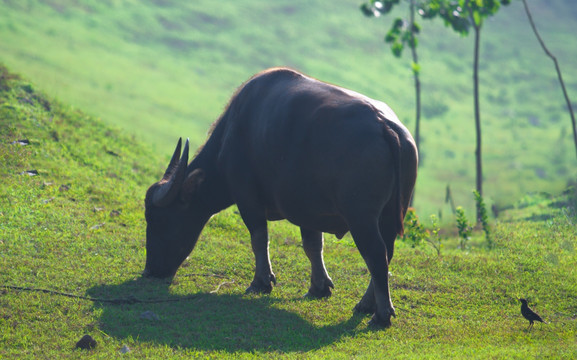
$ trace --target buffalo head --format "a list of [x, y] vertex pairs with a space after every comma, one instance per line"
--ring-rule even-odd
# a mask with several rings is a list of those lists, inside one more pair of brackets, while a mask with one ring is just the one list
[[194, 248], [199, 235], [210, 216], [203, 203], [199, 198], [199, 189], [204, 179], [204, 172], [200, 169], [187, 170], [188, 164], [189, 141], [187, 140], [181, 157], [182, 140], [180, 139], [163, 178], [148, 189], [145, 200], [145, 215], [147, 223], [146, 236], [146, 263], [143, 276], [148, 277], [166, 278], [174, 276], [178, 268]]

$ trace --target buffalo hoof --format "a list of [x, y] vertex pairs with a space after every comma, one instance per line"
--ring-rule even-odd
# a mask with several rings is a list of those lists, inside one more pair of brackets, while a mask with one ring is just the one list
[[250, 286], [246, 289], [245, 293], [248, 294], [269, 294], [271, 293], [273, 288], [272, 285], [273, 283], [276, 284], [276, 280], [275, 276], [271, 274], [269, 279], [271, 280], [267, 281], [264, 281], [260, 278], [256, 278], [252, 281]]
[[331, 288], [326, 287], [328, 288], [325, 289], [320, 291], [316, 289], [310, 288], [309, 290], [304, 296], [305, 299], [312, 299], [310, 300], [316, 299], [329, 298], [332, 294]]
[[324, 282], [323, 286], [317, 287], [313, 286], [312, 284], [308, 291], [303, 298], [308, 299], [316, 299], [327, 298], [331, 296], [332, 294], [332, 290], [330, 289], [334, 289], [334, 284], [329, 280]]
[[390, 317], [383, 319], [377, 318], [377, 316], [373, 315], [372, 319], [368, 322], [369, 327], [374, 328], [388, 328], [392, 325]]
[[396, 317], [394, 309], [389, 309], [386, 315], [380, 316], [376, 313], [374, 314], [369, 322], [369, 326], [375, 328], [387, 328], [391, 326], [391, 317]]
[[268, 287], [264, 286], [251, 284], [245, 291], [246, 294], [270, 294], [272, 291], [272, 287], [270, 284]]

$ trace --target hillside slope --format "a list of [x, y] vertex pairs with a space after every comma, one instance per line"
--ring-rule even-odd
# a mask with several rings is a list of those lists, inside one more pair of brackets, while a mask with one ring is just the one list
[[[324, 80], [348, 87], [389, 103], [411, 130], [414, 125], [414, 99], [408, 54], [401, 60], [394, 58], [381, 40], [394, 17], [406, 15], [401, 10], [389, 18], [367, 19], [360, 14], [358, 0], [338, 0], [330, 3], [287, 0], [263, 3], [257, 0], [215, 3], [207, 0], [188, 2], [169, 0], [142, 2], [81, 0], [47, 0], [43, 1], [5, 1], [0, 4], [0, 59], [17, 71], [25, 72], [34, 78], [40, 88], [147, 141], [165, 160], [178, 136], [190, 137], [197, 146], [202, 143], [210, 123], [218, 116], [234, 89], [255, 72], [270, 66], [289, 65]], [[568, 116], [551, 62], [542, 52], [529, 27], [518, 0], [487, 23], [482, 35], [481, 99], [484, 140], [486, 197], [501, 206], [508, 205], [527, 191], [559, 191], [575, 178], [577, 165]], [[457, 203], [472, 209], [470, 190], [474, 185], [474, 141], [471, 76], [472, 38], [460, 38], [438, 23], [424, 22], [419, 48], [422, 67], [424, 118], [422, 128], [422, 163], [415, 206], [425, 215], [448, 207], [443, 204], [445, 187], [450, 184]], [[548, 45], [558, 57], [572, 97], [577, 90], [577, 75], [570, 69], [577, 68], [577, 38], [573, 35], [577, 19], [572, 1], [531, 1], [537, 22]]]
[[104, 248], [111, 241], [117, 241], [122, 248], [131, 249], [133, 257], [143, 259], [143, 200], [146, 189], [158, 175], [161, 164], [144, 148], [129, 137], [78, 110], [49, 99], [35, 88], [31, 83], [7, 72], [4, 67], [0, 65], [0, 217], [2, 253], [0, 270], [4, 280], [18, 279], [17, 283], [24, 286], [42, 279], [46, 272], [61, 271], [64, 279], [61, 284], [73, 289], [83, 284], [74, 273], [82, 262], [90, 263], [94, 257], [103, 257], [121, 266], [123, 259], [118, 259]]

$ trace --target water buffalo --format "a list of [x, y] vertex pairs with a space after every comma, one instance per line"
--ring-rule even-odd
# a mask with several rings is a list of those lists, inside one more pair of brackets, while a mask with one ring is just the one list
[[300, 227], [304, 250], [311, 263], [311, 284], [307, 295], [313, 297], [328, 297], [334, 285], [326, 270], [323, 259], [323, 232], [331, 233], [340, 238], [349, 231], [371, 274], [370, 286], [354, 310], [372, 315], [371, 324], [388, 327], [395, 311], [390, 298], [388, 280], [388, 265], [392, 258], [396, 236], [403, 233], [403, 221], [416, 180], [417, 166], [417, 152], [413, 138], [391, 109], [385, 104], [349, 90], [325, 83], [286, 68], [273, 68], [255, 75], [239, 88], [221, 116], [215, 123], [208, 139], [192, 161], [188, 163], [189, 144], [188, 139], [181, 156], [181, 139], [178, 144], [163, 178], [148, 189], [145, 200], [146, 232], [146, 263], [143, 276], [172, 277], [194, 247], [203, 228], [213, 214], [235, 204], [249, 232], [256, 263], [254, 278], [246, 291], [253, 293], [270, 293], [276, 280], [270, 264], [267, 221], [285, 219]]

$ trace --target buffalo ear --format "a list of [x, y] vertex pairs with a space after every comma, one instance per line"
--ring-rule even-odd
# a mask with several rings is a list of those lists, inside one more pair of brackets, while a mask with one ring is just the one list
[[181, 195], [182, 199], [186, 202], [198, 189], [204, 180], [205, 178], [205, 174], [203, 170], [199, 168], [197, 168], [190, 173], [186, 178], [183, 183], [181, 190]]

